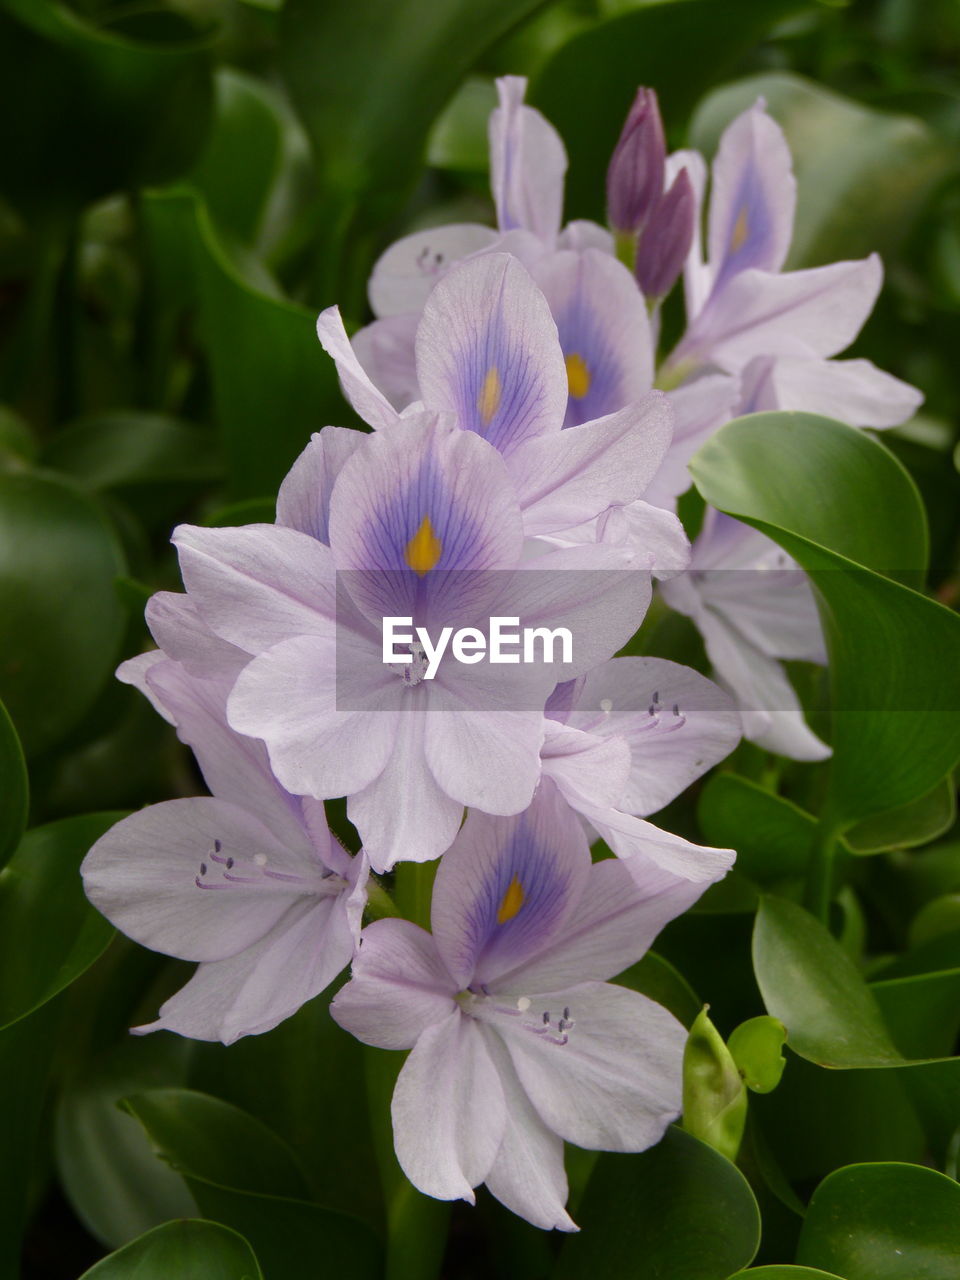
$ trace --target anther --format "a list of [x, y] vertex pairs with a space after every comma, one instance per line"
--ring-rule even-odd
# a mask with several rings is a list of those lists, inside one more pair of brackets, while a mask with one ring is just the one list
[[542, 1015], [542, 1021], [544, 1026], [548, 1026], [550, 1023], [550, 1015], [549, 1011], [544, 1011]]
[[208, 868], [206, 862], [200, 862], [200, 876], [206, 876]]
[[231, 856], [226, 859], [226, 864], [227, 869], [231, 869], [234, 865], [235, 859]]
[[216, 853], [220, 853], [222, 848], [222, 843], [220, 839], [214, 839], [214, 850]]

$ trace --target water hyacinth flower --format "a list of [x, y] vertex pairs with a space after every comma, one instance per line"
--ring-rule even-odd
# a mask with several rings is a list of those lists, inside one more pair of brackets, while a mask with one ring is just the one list
[[[796, 271], [783, 271], [792, 236], [796, 199], [796, 185], [787, 141], [760, 101], [736, 118], [723, 133], [713, 165], [707, 223], [706, 258], [697, 233], [684, 272], [687, 329], [663, 367], [668, 382], [679, 382], [699, 368], [715, 366], [732, 373], [741, 373], [755, 360], [765, 360], [762, 370], [754, 368], [741, 411], [748, 411], [759, 379], [767, 379], [765, 401], [754, 400], [751, 407], [803, 409], [822, 412], [853, 423], [888, 425], [909, 418], [921, 399], [915, 390], [865, 361], [841, 362], [839, 367], [829, 360], [852, 342], [872, 309], [883, 279], [879, 256]], [[696, 152], [677, 152], [667, 161], [670, 174], [686, 171], [700, 207], [704, 202], [707, 168]], [[781, 381], [771, 374], [769, 361], [789, 360], [789, 370]], [[790, 387], [782, 400], [775, 395], [777, 384]]]
[[825, 664], [827, 659], [819, 616], [806, 575], [781, 548], [757, 531], [713, 509], [708, 509], [701, 532], [694, 544], [691, 570], [661, 584], [662, 594], [672, 608], [692, 618], [701, 633], [717, 679], [733, 692], [741, 709], [745, 736], [759, 745], [790, 758], [813, 761], [827, 758], [831, 750], [805, 724], [799, 701], [780, 663], [789, 659]]
[[649, 861], [664, 871], [703, 886], [721, 879], [734, 861], [734, 851], [700, 846], [645, 821], [731, 752], [741, 737], [740, 713], [729, 696], [698, 672], [663, 659], [622, 657], [600, 665], [579, 680], [558, 686], [547, 703], [544, 746], [541, 751], [543, 777], [629, 867], [639, 871]]
[[[520, 812], [529, 802], [538, 779], [543, 705], [560, 672], [581, 673], [612, 655], [636, 629], [649, 601], [649, 577], [624, 571], [618, 551], [598, 546], [549, 551], [527, 567], [520, 507], [502, 456], [475, 432], [456, 429], [436, 414], [419, 414], [369, 436], [328, 427], [311, 445], [284, 485], [278, 505], [279, 524], [217, 529], [183, 526], [174, 533], [188, 597], [207, 629], [248, 655], [228, 701], [230, 726], [265, 742], [274, 772], [287, 790], [319, 799], [343, 796], [374, 868], [384, 870], [399, 860], [438, 857], [455, 838], [465, 804], [493, 813]], [[471, 666], [447, 660], [429, 680], [417, 654], [403, 666], [383, 662], [382, 618], [409, 616], [436, 635], [438, 626], [476, 625], [495, 615], [520, 618], [522, 626], [568, 626], [578, 640], [569, 665]]]
[[322, 803], [288, 794], [273, 777], [264, 745], [229, 729], [224, 711], [230, 681], [198, 678], [156, 650], [121, 666], [120, 678], [141, 688], [194, 751], [212, 796], [167, 801], [147, 807], [120, 821], [93, 845], [81, 866], [85, 890], [91, 901], [117, 928], [144, 946], [198, 964], [194, 977], [162, 1005], [157, 1021], [134, 1030], [141, 1033], [164, 1029], [195, 1039], [231, 1042], [243, 1036], [268, 1031], [329, 985], [354, 956], [366, 897], [367, 863], [363, 854], [351, 857], [329, 833]]
[[[563, 250], [552, 257], [536, 282], [510, 254], [491, 253], [454, 267], [430, 294], [417, 325], [415, 345], [416, 400], [404, 413], [427, 409], [449, 414], [458, 427], [481, 435], [501, 452], [517, 491], [527, 536], [559, 535], [612, 509], [639, 502], [662, 469], [672, 444], [671, 408], [662, 393], [652, 391], [652, 356], [646, 310], [626, 269], [612, 258], [587, 249], [582, 255]], [[403, 419], [363, 370], [334, 307], [320, 315], [317, 328], [321, 343], [336, 362], [344, 392], [359, 414], [374, 428], [385, 430]], [[670, 563], [686, 564], [687, 542], [676, 518], [641, 505], [633, 512], [628, 541], [637, 555], [667, 539]], [[650, 556], [647, 567], [659, 567]]]
[[593, 864], [580, 824], [552, 789], [544, 789], [520, 817], [501, 819], [472, 814], [438, 868], [433, 897], [430, 934], [405, 920], [381, 920], [365, 929], [351, 979], [332, 1003], [333, 1018], [367, 1044], [411, 1051], [399, 1075], [392, 1102], [394, 1141], [400, 1165], [416, 1187], [435, 1198], [473, 1200], [480, 1182], [510, 1209], [541, 1228], [576, 1229], [565, 1208], [564, 1140], [592, 1149], [640, 1151], [655, 1143], [680, 1110], [684, 1029], [671, 1014], [643, 995], [607, 982], [641, 957], [661, 928], [694, 901], [703, 888], [647, 866], [636, 878], [619, 859]]

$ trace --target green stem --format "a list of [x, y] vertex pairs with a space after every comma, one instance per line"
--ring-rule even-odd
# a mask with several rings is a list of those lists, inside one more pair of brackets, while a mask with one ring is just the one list
[[837, 850], [837, 830], [821, 821], [818, 827], [811, 850], [808, 867], [805, 897], [808, 909], [825, 925], [829, 925], [829, 910], [833, 898], [834, 884], [835, 858]]
[[433, 884], [438, 864], [434, 861], [425, 863], [404, 862], [397, 866], [394, 897], [399, 914], [426, 929], [430, 928], [430, 912]]

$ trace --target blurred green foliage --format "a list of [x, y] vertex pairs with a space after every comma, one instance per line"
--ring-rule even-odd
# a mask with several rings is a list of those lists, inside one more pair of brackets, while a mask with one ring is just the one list
[[[385, 1243], [391, 1280], [608, 1276], [678, 1280], [835, 1275], [851, 1280], [956, 1280], [960, 1095], [960, 844], [948, 768], [957, 755], [957, 605], [960, 600], [960, 75], [960, 6], [949, 0], [200, 0], [0, 0], [0, 700], [0, 944], [0, 1280], [194, 1276], [377, 1277]], [[763, 527], [812, 571], [831, 622], [834, 697], [863, 716], [834, 724], [835, 765], [792, 765], [744, 744], [714, 776], [656, 820], [740, 853], [736, 876], [664, 932], [658, 950], [622, 978], [691, 1022], [705, 1000], [725, 1055], [753, 1088], [737, 1164], [679, 1129], [643, 1156], [570, 1154], [572, 1209], [584, 1232], [563, 1244], [510, 1217], [482, 1192], [477, 1212], [437, 1206], [403, 1184], [388, 1146], [386, 1103], [397, 1062], [363, 1051], [326, 1017], [324, 996], [270, 1034], [225, 1047], [127, 1040], [183, 978], [183, 967], [115, 938], [83, 900], [75, 868], [113, 811], [199, 790], [199, 779], [171, 730], [110, 676], [117, 661], [145, 648], [144, 598], [177, 582], [167, 536], [178, 519], [220, 524], [270, 518], [275, 487], [312, 432], [329, 422], [355, 425], [313, 331], [316, 311], [337, 301], [351, 327], [368, 319], [364, 284], [377, 254], [401, 233], [433, 222], [491, 219], [484, 140], [495, 74], [522, 74], [570, 148], [567, 216], [602, 216], [605, 163], [638, 82], [657, 88], [672, 143], [711, 150], [728, 119], [762, 92], [793, 147], [800, 189], [793, 266], [882, 251], [886, 287], [853, 351], [923, 389], [922, 412], [878, 443], [828, 423], [776, 438], [790, 459], [774, 459], [755, 422], [723, 431], [697, 461], [697, 482], [710, 501]], [[767, 1014], [787, 1026], [785, 1071], [772, 1018], [735, 1037], [738, 1024]], [[194, 1206], [209, 1219], [158, 1225]], [[833, 573], [854, 562], [856, 591]]]

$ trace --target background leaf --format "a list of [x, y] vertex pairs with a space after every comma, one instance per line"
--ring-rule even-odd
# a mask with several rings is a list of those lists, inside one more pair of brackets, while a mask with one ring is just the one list
[[658, 1145], [637, 1156], [601, 1154], [578, 1212], [579, 1235], [569, 1237], [562, 1248], [556, 1275], [557, 1280], [590, 1280], [598, 1276], [630, 1276], [632, 1280], [725, 1280], [731, 1271], [749, 1264], [759, 1245], [759, 1215], [754, 1197], [743, 1175], [719, 1153], [682, 1131], [671, 1127]]
[[881, 446], [861, 432], [810, 414], [755, 414], [725, 425], [697, 454], [690, 467], [699, 490], [710, 503], [767, 533], [808, 570], [821, 610], [830, 656], [834, 751], [825, 819], [836, 830], [852, 826], [855, 821], [917, 800], [939, 783], [960, 755], [955, 713], [960, 709], [960, 666], [953, 658], [960, 644], [960, 619], [945, 608], [881, 574], [895, 572], [914, 578], [926, 559], [925, 521], [914, 487], [900, 465]]
[[0, 690], [28, 756], [50, 746], [79, 724], [115, 669], [125, 616], [114, 590], [114, 578], [126, 570], [121, 550], [99, 510], [80, 492], [51, 477], [22, 473], [0, 475]]
[[55, 822], [29, 831], [0, 878], [0, 1028], [11, 1025], [54, 997], [80, 975], [101, 955], [113, 936], [112, 926], [86, 901], [78, 868], [88, 849], [122, 814], [87, 814]]
[[22, 750], [16, 731], [2, 702], [0, 702], [0, 869], [17, 847], [25, 828], [29, 803], [29, 786], [27, 772]]
[[253, 1251], [241, 1235], [219, 1224], [197, 1220], [184, 1220], [167, 1223], [147, 1233], [86, 1271], [80, 1280], [168, 1280], [175, 1276], [179, 1280], [262, 1280], [262, 1274]]
[[833, 1173], [814, 1192], [801, 1234], [797, 1261], [831, 1270], [849, 1280], [953, 1280], [960, 1251], [960, 1185], [932, 1170], [908, 1164], [878, 1163], [851, 1166]]

